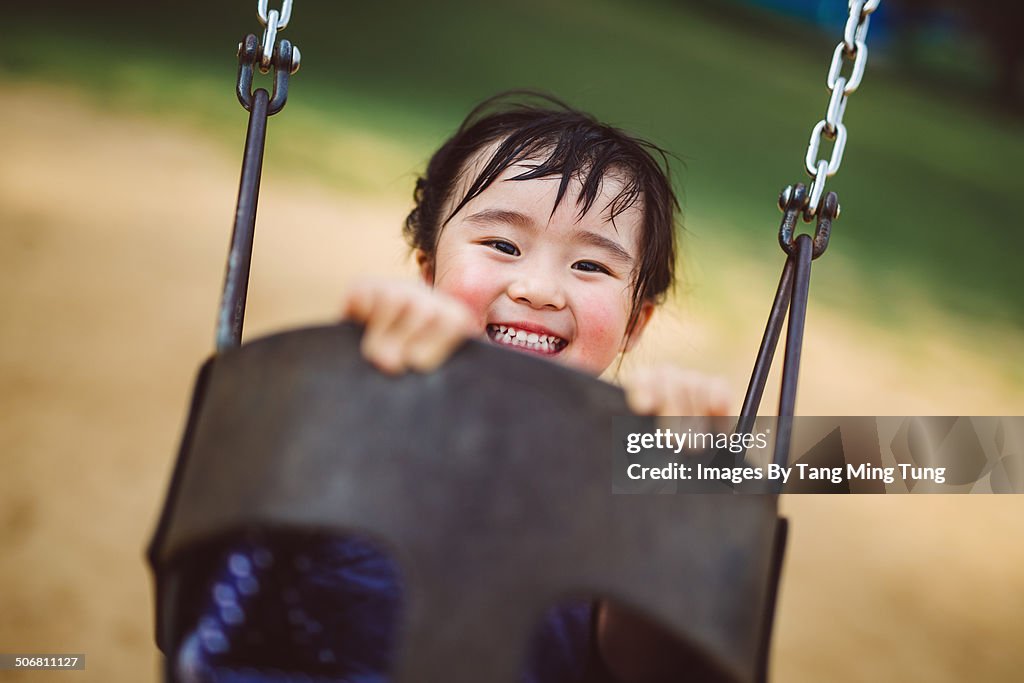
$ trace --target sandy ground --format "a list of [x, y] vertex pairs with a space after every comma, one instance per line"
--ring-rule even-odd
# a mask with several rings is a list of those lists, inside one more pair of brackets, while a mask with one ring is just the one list
[[[193, 132], [123, 113], [103, 112], [63, 91], [5, 83], [0, 175], [0, 652], [86, 652], [86, 673], [0, 673], [0, 680], [155, 681], [158, 658], [151, 638], [151, 584], [142, 556], [169, 475], [196, 367], [209, 349], [238, 174], [238, 159]], [[1024, 674], [1024, 497], [804, 497], [783, 501], [793, 527], [777, 623], [773, 670], [778, 681], [1018, 681]], [[346, 280], [361, 273], [409, 274], [397, 228], [407, 208], [402, 201], [345, 196], [300, 178], [278, 175], [271, 162], [264, 177], [247, 335], [330, 319]], [[1024, 414], [1021, 390], [1004, 373], [1008, 360], [974, 350], [966, 336], [922, 334], [909, 350], [904, 331], [889, 331], [812, 308], [800, 408], [816, 414]], [[740, 261], [727, 264], [719, 278], [742, 276], [751, 286], [709, 299], [694, 298], [681, 312], [665, 315], [633, 362], [672, 358], [724, 373], [741, 389], [778, 271]], [[1020, 333], [992, 329], [984, 337], [1006, 339], [1002, 348], [1020, 347]], [[951, 327], [932, 317], [934, 329]]]

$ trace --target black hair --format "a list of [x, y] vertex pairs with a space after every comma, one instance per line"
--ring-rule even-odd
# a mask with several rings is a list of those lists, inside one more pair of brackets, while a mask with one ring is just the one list
[[[561, 178], [552, 213], [560, 204], [573, 177], [583, 183], [576, 202], [584, 216], [599, 195], [605, 176], [613, 175], [622, 180], [622, 188], [607, 206], [610, 221], [641, 200], [643, 215], [639, 261], [633, 275], [633, 300], [627, 336], [634, 331], [641, 308], [645, 302], [660, 303], [674, 282], [676, 255], [676, 216], [680, 208], [671, 184], [668, 154], [654, 144], [597, 121], [593, 116], [575, 109], [553, 96], [532, 91], [509, 91], [487, 99], [472, 110], [457, 130], [430, 159], [425, 174], [417, 180], [414, 195], [415, 206], [405, 221], [404, 233], [411, 247], [421, 250], [432, 265], [439, 232], [467, 203], [487, 189], [507, 168], [520, 164], [530, 169], [509, 179], [522, 180], [556, 176]], [[451, 197], [469, 163], [482, 148], [497, 143], [497, 148], [460, 199]], [[442, 218], [442, 211], [448, 206], [454, 207]]]

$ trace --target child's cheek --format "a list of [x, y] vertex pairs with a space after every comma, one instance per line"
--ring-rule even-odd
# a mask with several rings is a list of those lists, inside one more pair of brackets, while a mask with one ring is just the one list
[[477, 262], [468, 262], [459, 263], [456, 259], [446, 263], [440, 263], [434, 283], [435, 289], [458, 299], [466, 305], [480, 324], [482, 330], [490, 307], [500, 292], [500, 288], [495, 281], [494, 272], [488, 273], [487, 265]]
[[614, 360], [621, 348], [628, 316], [627, 303], [614, 293], [596, 292], [578, 298], [575, 314], [578, 329], [579, 355], [580, 367], [588, 369], [596, 374], [603, 372]]

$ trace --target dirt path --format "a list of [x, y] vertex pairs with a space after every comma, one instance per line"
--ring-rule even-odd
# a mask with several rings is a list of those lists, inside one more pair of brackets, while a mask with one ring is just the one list
[[[0, 379], [0, 651], [86, 652], [89, 668], [76, 681], [155, 681], [158, 661], [151, 637], [151, 587], [142, 556], [173, 459], [195, 368], [208, 351], [238, 173], [238, 160], [191, 132], [127, 115], [102, 112], [62, 91], [4, 83], [4, 151], [0, 158]], [[1019, 681], [1024, 625], [1024, 497], [791, 498], [783, 503], [794, 525], [779, 613], [774, 668], [779, 681]], [[408, 273], [398, 229], [406, 207], [402, 202], [345, 196], [275, 173], [272, 164], [264, 178], [248, 325], [248, 334], [330, 319], [344, 283], [357, 273]], [[811, 327], [801, 401], [807, 412], [869, 414], [1003, 414], [1024, 412], [1019, 386], [1006, 379], [1002, 367], [947, 335], [907, 354], [889, 333], [820, 312]], [[723, 372], [741, 385], [770, 293], [760, 291], [688, 304], [684, 325], [667, 315], [638, 360], [672, 356]], [[66, 675], [36, 673], [9, 680], [65, 680]], [[734, 264], [750, 278], [752, 264]], [[830, 366], [828, 355], [849, 360]]]

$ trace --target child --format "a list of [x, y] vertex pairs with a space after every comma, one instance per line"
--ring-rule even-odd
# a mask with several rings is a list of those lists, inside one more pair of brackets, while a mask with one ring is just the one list
[[[361, 352], [383, 372], [430, 371], [445, 361], [463, 340], [475, 338], [561, 363], [597, 377], [635, 344], [673, 282], [677, 205], [661, 149], [606, 125], [549, 97], [539, 104], [509, 103], [504, 95], [479, 104], [451, 139], [434, 154], [414, 193], [416, 205], [406, 221], [405, 234], [415, 252], [423, 285], [368, 280], [353, 287], [344, 300], [343, 316], [366, 325]], [[672, 670], [673, 643], [666, 633], [625, 609], [602, 601], [593, 620], [599, 656], [588, 655], [591, 614], [575, 605], [550, 615], [535, 646], [531, 681], [564, 680], [552, 671], [536, 669], [583, 642], [579, 660], [590, 659], [589, 676], [599, 679], [611, 674], [620, 681], [654, 681]], [[669, 366], [636, 372], [623, 383], [631, 409], [643, 415], [729, 415], [729, 395], [724, 383]]]
[[[384, 372], [429, 371], [439, 366], [467, 339], [476, 338], [599, 376], [636, 343], [673, 282], [677, 206], [662, 150], [602, 123], [551, 98], [533, 95], [533, 104], [500, 95], [479, 105], [433, 157], [415, 189], [415, 207], [406, 220], [405, 233], [416, 254], [423, 284], [376, 280], [356, 284], [344, 299], [343, 317], [365, 324], [362, 353]], [[287, 619], [276, 618], [272, 608], [247, 607], [263, 624], [294, 621], [293, 632], [249, 632], [246, 643], [300, 642], [288, 659], [271, 662], [277, 668], [295, 667], [344, 680], [384, 682], [394, 648], [401, 597], [398, 569], [389, 559], [356, 538], [302, 548], [293, 564], [309, 567], [285, 592]], [[677, 645], [657, 626], [611, 602], [563, 604], [549, 613], [536, 636], [523, 678], [530, 683], [675, 680], [682, 672], [673, 666]], [[727, 415], [730, 403], [723, 384], [673, 367], [636, 372], [625, 384], [630, 407], [638, 413], [672, 415]], [[213, 672], [271, 655], [255, 646], [228, 642], [211, 607], [179, 649], [178, 666], [185, 680], [222, 680]]]

